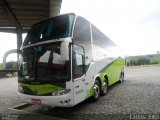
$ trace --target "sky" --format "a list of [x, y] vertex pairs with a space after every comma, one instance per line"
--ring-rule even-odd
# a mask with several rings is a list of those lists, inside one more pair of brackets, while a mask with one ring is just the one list
[[[0, 62], [1, 64], [3, 60], [3, 56], [5, 53], [6, 52], [12, 49], [16, 49], [17, 41], [16, 34], [14, 34], [2, 33], [4, 32], [0, 33], [0, 39], [1, 43], [0, 44]], [[7, 61], [16, 60], [17, 58], [16, 59], [17, 55], [16, 54], [12, 54], [7, 57]]]
[[[153, 54], [160, 50], [160, 0], [63, 0], [61, 8], [61, 14], [66, 13], [73, 12], [87, 19], [92, 23], [98, 28], [112, 40], [123, 50], [125, 55], [136, 55]], [[14, 34], [0, 33], [0, 38], [1, 42], [0, 47], [0, 63], [2, 62], [2, 58], [5, 52], [11, 49], [15, 49], [16, 47], [16, 35]], [[8, 55], [10, 56], [7, 58], [8, 61], [17, 59], [16, 58], [16, 54], [12, 55]]]
[[63, 0], [62, 6], [61, 13], [65, 13], [72, 12], [76, 13], [81, 16], [85, 17], [87, 19], [97, 27], [104, 33], [120, 47], [124, 50], [126, 55], [139, 55], [157, 53], [155, 52], [160, 50], [159, 44], [160, 46], [160, 0]]

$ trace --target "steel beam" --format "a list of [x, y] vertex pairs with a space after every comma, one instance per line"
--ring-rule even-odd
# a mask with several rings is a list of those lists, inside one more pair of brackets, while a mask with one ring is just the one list
[[[15, 28], [10, 28], [4, 27], [0, 27], [0, 32], [15, 33], [17, 33], [17, 29]], [[28, 32], [30, 28], [24, 28], [22, 31], [22, 33], [27, 33]]]
[[16, 28], [2, 28], [4, 27], [0, 28], [0, 32], [15, 33], [16, 33]]
[[16, 28], [21, 29], [22, 29], [22, 27], [20, 23], [18, 21], [16, 17], [11, 9], [8, 4], [6, 0], [0, 0], [0, 5], [3, 11], [5, 11], [6, 15], [10, 18], [11, 22], [13, 22]]

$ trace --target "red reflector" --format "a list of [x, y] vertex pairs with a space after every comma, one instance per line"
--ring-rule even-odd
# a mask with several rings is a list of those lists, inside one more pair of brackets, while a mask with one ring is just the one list
[[37, 99], [33, 99], [31, 100], [32, 104], [41, 104], [41, 100]]

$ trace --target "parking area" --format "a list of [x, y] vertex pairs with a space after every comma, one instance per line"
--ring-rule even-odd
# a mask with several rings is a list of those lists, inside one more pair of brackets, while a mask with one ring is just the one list
[[27, 105], [24, 107], [20, 107], [15, 109], [17, 105], [19, 106], [24, 105], [17, 97], [17, 77], [11, 78], [0, 78], [0, 108], [1, 118], [7, 117], [6, 113], [15, 119], [13, 120], [17, 120], [17, 118], [22, 118], [26, 120], [30, 119], [31, 116], [36, 119], [37, 117], [42, 120], [47, 118], [48, 120], [53, 119], [82, 119], [86, 120], [91, 119], [118, 119], [116, 120], [123, 119], [135, 119], [139, 118], [144, 119], [160, 119], [160, 116], [157, 114], [160, 114], [160, 66], [142, 66], [137, 67], [127, 67], [125, 70], [125, 78], [124, 82], [120, 84], [118, 83], [109, 88], [108, 93], [97, 101], [93, 103], [86, 101], [83, 102], [74, 107], [70, 108], [59, 108], [49, 107], [41, 105]]

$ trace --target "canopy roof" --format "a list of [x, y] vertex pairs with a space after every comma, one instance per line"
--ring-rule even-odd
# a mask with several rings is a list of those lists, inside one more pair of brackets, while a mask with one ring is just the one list
[[17, 29], [21, 29], [24, 32], [28, 30], [32, 24], [33, 24], [50, 16], [54, 16], [59, 14], [60, 12], [61, 4], [62, 0], [0, 0], [0, 32], [7, 32], [16, 33]]

